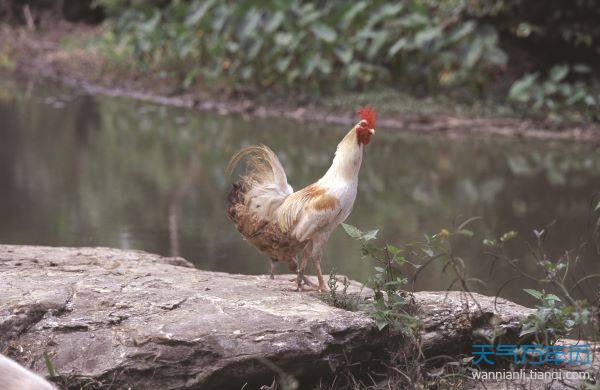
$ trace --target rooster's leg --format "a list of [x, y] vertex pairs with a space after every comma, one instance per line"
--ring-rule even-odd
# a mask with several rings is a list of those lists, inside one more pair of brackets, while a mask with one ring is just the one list
[[296, 279], [297, 287], [297, 291], [302, 291], [302, 282], [306, 282], [308, 280], [304, 274], [308, 261], [309, 256], [309, 252], [305, 251], [302, 257], [302, 259], [298, 268], [298, 274]]
[[320, 264], [321, 256], [321, 252], [317, 255], [312, 257], [312, 261], [313, 267], [315, 270], [318, 280], [318, 290], [322, 292], [328, 291], [323, 277], [321, 268]]
[[326, 233], [317, 237], [316, 237], [311, 241], [311, 245], [309, 253], [314, 269], [318, 279], [318, 290], [322, 292], [327, 291], [327, 288], [323, 277], [321, 268], [320, 263], [322, 257], [323, 251], [324, 246], [328, 239], [330, 233]]

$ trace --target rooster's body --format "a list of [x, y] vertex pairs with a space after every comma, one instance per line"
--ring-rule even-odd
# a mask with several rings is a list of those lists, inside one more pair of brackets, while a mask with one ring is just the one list
[[[315, 183], [295, 192], [289, 184], [284, 170], [276, 155], [266, 146], [247, 146], [234, 155], [229, 165], [229, 169], [233, 169], [238, 162], [245, 158], [247, 162], [246, 173], [233, 186], [228, 199], [229, 203], [228, 214], [243, 237], [275, 262], [279, 261], [286, 262], [292, 271], [298, 271], [298, 289], [303, 281], [307, 284], [312, 284], [303, 274], [310, 257], [317, 275], [320, 290], [325, 290], [325, 285], [320, 266], [321, 255], [325, 244], [336, 227], [348, 217], [352, 209], [357, 192], [358, 178], [364, 148], [374, 131], [375, 121], [374, 112], [370, 108], [361, 110], [361, 120], [339, 143], [331, 166], [324, 176]], [[296, 258], [303, 251], [304, 253], [300, 262]]]

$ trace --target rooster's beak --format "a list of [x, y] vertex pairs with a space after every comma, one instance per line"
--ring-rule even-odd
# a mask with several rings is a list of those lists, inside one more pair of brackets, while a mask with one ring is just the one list
[[370, 129], [369, 131], [372, 136], [375, 132], [375, 129]]

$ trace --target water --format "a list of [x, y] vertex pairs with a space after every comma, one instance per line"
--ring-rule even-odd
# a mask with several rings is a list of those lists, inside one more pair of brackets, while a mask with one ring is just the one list
[[[337, 143], [347, 130], [339, 126], [218, 115], [152, 105], [123, 98], [92, 96], [52, 85], [0, 79], [0, 243], [72, 246], [104, 246], [140, 249], [164, 255], [181, 255], [203, 269], [254, 274], [267, 272], [267, 261], [242, 240], [225, 215], [225, 196], [231, 181], [223, 172], [228, 158], [244, 144], [267, 143], [279, 156], [295, 189], [313, 183], [328, 167]], [[356, 204], [348, 222], [364, 229], [380, 227], [383, 240], [400, 245], [422, 237], [422, 233], [435, 233], [471, 216], [483, 217], [471, 226], [477, 232], [471, 240], [459, 239], [456, 245], [466, 264], [469, 275], [487, 281], [487, 285], [472, 284], [474, 290], [493, 295], [504, 282], [517, 274], [506, 264], [498, 262], [491, 271], [491, 261], [480, 244], [484, 237], [496, 237], [509, 230], [518, 230], [521, 236], [508, 247], [508, 254], [522, 259], [525, 270], [535, 270], [525, 242], [535, 240], [532, 230], [556, 220], [545, 245], [552, 259], [590, 239], [590, 202], [600, 183], [600, 148], [588, 144], [521, 141], [451, 140], [440, 136], [425, 137], [378, 129], [365, 154]], [[335, 232], [327, 246], [323, 263], [324, 273], [335, 267], [337, 271], [364, 282], [373, 266], [361, 258], [358, 245], [339, 230]], [[450, 271], [445, 272], [442, 264], [433, 264], [416, 280], [416, 289], [445, 290], [454, 279]], [[578, 276], [600, 272], [599, 256], [590, 247], [583, 250]], [[521, 289], [534, 286], [526, 280], [515, 280], [500, 295], [527, 304], [533, 303]], [[582, 287], [587, 293], [599, 284], [592, 279]]]

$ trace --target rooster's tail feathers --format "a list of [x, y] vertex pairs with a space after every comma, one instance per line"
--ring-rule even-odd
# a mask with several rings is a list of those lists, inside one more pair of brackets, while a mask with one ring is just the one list
[[226, 169], [229, 175], [244, 158], [246, 161], [246, 171], [240, 178], [240, 185], [243, 190], [240, 197], [239, 201], [243, 202], [247, 208], [262, 218], [271, 219], [275, 210], [293, 190], [288, 184], [286, 175], [282, 165], [273, 151], [265, 145], [254, 145], [244, 147], [232, 157]]

